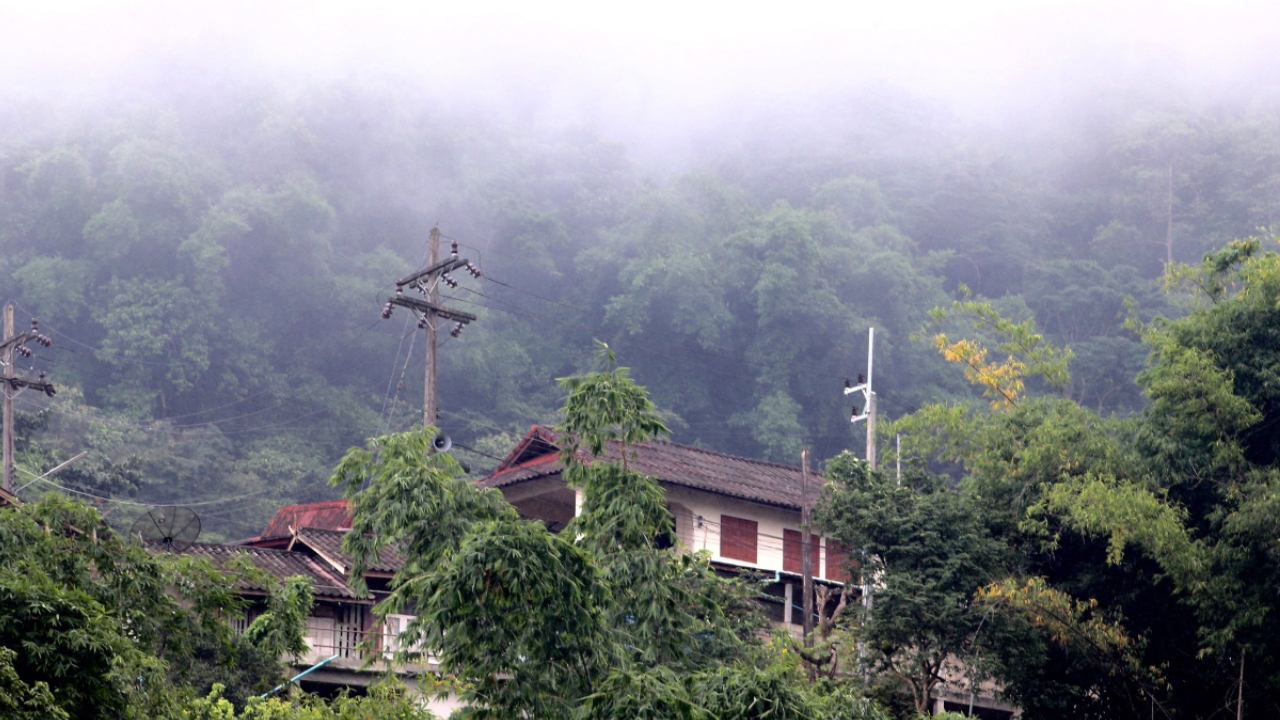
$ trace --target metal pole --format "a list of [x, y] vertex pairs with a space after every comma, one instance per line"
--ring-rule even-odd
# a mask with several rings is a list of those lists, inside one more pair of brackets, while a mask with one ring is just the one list
[[809, 490], [808, 486], [809, 474], [809, 461], [810, 451], [806, 447], [802, 451], [802, 497], [801, 520], [801, 548], [802, 592], [804, 647], [812, 647], [814, 640], [812, 636], [814, 628], [814, 596], [812, 558], [810, 547], [813, 541], [810, 529]]
[[873, 390], [874, 327], [869, 329], [869, 338], [867, 372], [867, 395], [868, 399], [867, 424], [866, 459], [871, 470], [877, 470], [876, 449], [876, 397]]
[[897, 484], [901, 485], [901, 438], [900, 434], [896, 434], [895, 439], [896, 446], [895, 449], [896, 473]]
[[20, 492], [36, 482], [56, 473], [66, 467], [88, 454], [87, 450], [58, 465], [52, 469], [39, 476], [15, 490], [14, 493]]
[[[2, 389], [4, 394], [3, 403], [3, 489], [9, 492], [14, 491], [14, 419], [13, 396], [14, 388], [6, 384]], [[14, 337], [14, 305], [8, 302], [3, 309], [3, 338], [6, 342]], [[14, 359], [14, 349], [7, 345], [3, 353], [3, 375], [7, 377], [15, 377]]]
[[320, 668], [339, 657], [339, 653], [334, 655], [316, 664], [292, 678], [287, 682], [277, 686], [260, 697], [264, 699], [280, 691], [288, 685], [297, 681], [303, 677]]

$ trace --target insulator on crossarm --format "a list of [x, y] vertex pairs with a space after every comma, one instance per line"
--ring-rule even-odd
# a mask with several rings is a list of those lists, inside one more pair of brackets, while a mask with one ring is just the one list
[[451, 257], [457, 257], [459, 253], [459, 246], [457, 241], [451, 241]]
[[458, 281], [450, 276], [447, 272], [441, 275], [441, 279], [451, 288], [456, 288], [458, 285]]
[[458, 321], [451, 330], [450, 335], [455, 338], [459, 336], [464, 326], [464, 324]]
[[389, 302], [384, 306], [381, 315], [383, 319], [390, 319], [392, 315], [393, 311], [393, 304]]
[[32, 318], [31, 323], [31, 329], [34, 331], [38, 331], [38, 321], [36, 318]]
[[54, 343], [50, 337], [43, 335], [38, 336], [38, 342], [39, 342], [46, 347], [50, 347]]
[[474, 277], [478, 279], [482, 276], [480, 269], [468, 261], [465, 267]]
[[427, 325], [427, 321], [424, 315], [419, 321], [417, 325], [419, 329], [426, 329]]

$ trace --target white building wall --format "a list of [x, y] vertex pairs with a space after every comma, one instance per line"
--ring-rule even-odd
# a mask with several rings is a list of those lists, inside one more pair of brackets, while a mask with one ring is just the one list
[[[784, 529], [800, 530], [800, 514], [798, 510], [791, 510], [727, 497], [690, 488], [663, 484], [668, 503], [681, 505], [689, 510], [691, 517], [677, 516], [677, 534], [694, 551], [709, 550], [714, 561], [772, 572], [783, 569], [783, 545]], [[722, 514], [753, 521], [758, 524], [757, 560], [754, 564], [722, 556], [720, 527]], [[826, 548], [824, 542], [820, 547], [818, 564], [814, 569], [814, 577], [825, 577]], [[693, 526], [687, 530], [679, 525], [687, 521]]]

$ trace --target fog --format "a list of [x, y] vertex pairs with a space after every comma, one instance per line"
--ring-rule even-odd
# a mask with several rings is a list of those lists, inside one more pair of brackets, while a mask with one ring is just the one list
[[554, 423], [563, 398], [555, 379], [590, 368], [595, 339], [607, 341], [668, 416], [676, 441], [791, 463], [805, 444], [825, 458], [864, 442], [839, 388], [866, 363], [866, 326], [876, 326], [879, 412], [892, 421], [933, 402], [986, 402], [919, 332], [965, 286], [1076, 353], [1064, 394], [1102, 414], [1134, 415], [1147, 401], [1135, 379], [1150, 350], [1121, 320], [1178, 312], [1159, 284], [1168, 262], [1189, 262], [1280, 219], [1279, 10], [1258, 4], [1005, 2], [844, 4], [648, 3], [618, 9], [603, 3], [410, 4], [49, 2], [0, 5], [0, 293], [55, 334], [55, 347], [24, 371], [45, 373], [61, 389], [50, 407], [24, 401], [32, 472], [91, 450], [65, 482], [87, 493], [175, 501], [258, 493], [248, 511], [216, 521], [226, 535], [253, 535], [278, 504], [331, 495], [323, 480], [347, 447], [421, 422], [422, 345], [410, 318], [378, 319], [393, 280], [421, 265], [426, 234], [436, 224], [485, 270], [444, 297], [479, 319], [440, 347], [440, 421], [477, 472], [492, 465], [532, 423]]
[[215, 92], [219, 82], [303, 83], [345, 80], [393, 82], [402, 93], [432, 107], [469, 111], [521, 127], [587, 127], [629, 145], [637, 156], [665, 163], [734, 139], [755, 121], [803, 129], [831, 112], [832, 103], [870, 95], [900, 94], [973, 122], [1007, 128], [1077, 116], [1092, 102], [1119, 94], [1159, 94], [1193, 103], [1266, 97], [1275, 92], [1280, 10], [1274, 3], [1139, 2], [822, 3], [662, 2], [623, 7], [593, 2], [486, 2], [457, 4], [269, 2], [190, 3], [104, 2], [7, 3], [0, 12], [0, 92], [11, 101], [111, 103], [170, 84]]

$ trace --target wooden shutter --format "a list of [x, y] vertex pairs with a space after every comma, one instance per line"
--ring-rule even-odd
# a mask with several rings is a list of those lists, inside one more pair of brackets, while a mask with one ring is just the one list
[[757, 563], [757, 551], [758, 525], [756, 521], [721, 515], [721, 542], [720, 555], [725, 558], [739, 560], [752, 563]]
[[[783, 565], [783, 570], [787, 572], [802, 573], [802, 558], [801, 549], [803, 536], [801, 531], [784, 529], [784, 539], [783, 548], [784, 552]], [[811, 535], [810, 542], [811, 569], [816, 577], [821, 570], [819, 548], [820, 538], [815, 535]]]
[[850, 577], [848, 571], [846, 551], [841, 544], [833, 540], [828, 540], [826, 549], [825, 578], [841, 582], [850, 582]]

